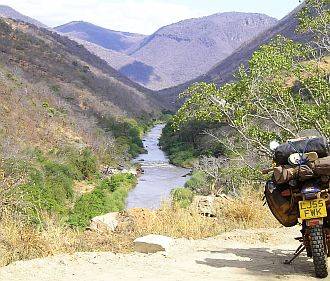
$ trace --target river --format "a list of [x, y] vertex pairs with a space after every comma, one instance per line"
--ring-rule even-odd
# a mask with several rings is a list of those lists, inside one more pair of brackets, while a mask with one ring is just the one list
[[138, 156], [134, 161], [140, 163], [145, 173], [139, 178], [137, 186], [130, 192], [126, 201], [126, 208], [143, 208], [156, 209], [160, 207], [162, 202], [170, 197], [171, 190], [178, 187], [182, 187], [188, 179], [190, 177], [183, 177], [191, 171], [188, 169], [181, 168], [170, 164], [168, 159], [164, 152], [159, 148], [159, 139], [164, 125], [157, 125], [146, 135], [143, 141], [143, 144], [147, 152]]

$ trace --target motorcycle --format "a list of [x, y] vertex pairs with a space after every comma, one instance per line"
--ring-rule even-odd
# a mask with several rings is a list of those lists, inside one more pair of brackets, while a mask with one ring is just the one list
[[[291, 145], [293, 149], [289, 155], [285, 164], [283, 159], [284, 154], [279, 154], [278, 158], [281, 165], [262, 171], [265, 173], [273, 172], [272, 179], [267, 182], [265, 189], [265, 195], [267, 203], [275, 217], [285, 226], [290, 227], [299, 224], [302, 226], [301, 232], [302, 236], [295, 239], [301, 242], [301, 244], [291, 259], [284, 262], [286, 264], [291, 264], [302, 252], [306, 250], [307, 256], [312, 258], [316, 275], [319, 279], [328, 277], [328, 258], [330, 255], [330, 193], [330, 175], [327, 168], [325, 174], [312, 163], [320, 163], [319, 158], [320, 154], [312, 150], [313, 146], [307, 153], [305, 148], [301, 150], [297, 149], [290, 141], [285, 149], [289, 151]], [[330, 160], [328, 143], [326, 142], [327, 155], [322, 155], [327, 161]], [[272, 144], [271, 148], [275, 151], [281, 146]], [[323, 173], [326, 175], [319, 174]]]

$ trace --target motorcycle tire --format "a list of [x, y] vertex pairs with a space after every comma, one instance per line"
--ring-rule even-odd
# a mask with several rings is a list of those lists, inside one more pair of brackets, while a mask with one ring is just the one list
[[310, 243], [313, 260], [316, 277], [321, 278], [325, 278], [329, 275], [328, 274], [327, 253], [324, 241], [323, 227], [321, 225], [317, 225], [319, 226], [312, 227], [309, 232], [310, 234]]

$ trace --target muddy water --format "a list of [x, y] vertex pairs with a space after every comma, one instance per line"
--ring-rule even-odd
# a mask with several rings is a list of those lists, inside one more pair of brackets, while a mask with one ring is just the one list
[[182, 187], [189, 177], [183, 177], [190, 172], [190, 170], [174, 166], [170, 164], [168, 159], [165, 154], [158, 145], [162, 130], [165, 125], [157, 125], [146, 135], [143, 141], [144, 146], [148, 153], [139, 155], [134, 161], [140, 163], [141, 163], [144, 174], [139, 179], [137, 186], [130, 193], [126, 201], [126, 208], [144, 208], [155, 209], [159, 208], [163, 200], [167, 200], [170, 196], [171, 190], [177, 187]]

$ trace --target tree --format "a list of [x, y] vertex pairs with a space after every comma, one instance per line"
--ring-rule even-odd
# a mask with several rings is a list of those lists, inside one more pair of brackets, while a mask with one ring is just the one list
[[303, 2], [305, 5], [299, 15], [299, 26], [298, 31], [303, 32], [308, 32], [313, 34], [314, 38], [313, 42], [321, 52], [330, 53], [330, 39], [329, 35], [330, 25], [330, 13], [329, 8], [330, 0], [307, 0]]
[[[188, 99], [174, 118], [174, 126], [178, 128], [192, 119], [208, 121], [226, 122], [229, 126], [235, 129], [242, 141], [255, 148], [262, 154], [271, 156], [273, 154], [268, 147], [269, 141], [275, 139], [282, 141], [298, 136], [301, 130], [314, 128], [325, 136], [330, 138], [330, 94], [329, 71], [321, 66], [320, 60], [312, 59], [314, 51], [311, 47], [294, 42], [279, 35], [267, 45], [262, 46], [258, 51], [253, 54], [247, 69], [242, 66], [237, 73], [235, 82], [226, 84], [219, 88], [214, 84], [201, 83], [194, 85], [180, 96]], [[300, 26], [302, 30], [315, 32], [319, 41], [325, 43], [321, 46], [326, 46], [328, 30], [324, 31], [324, 26], [328, 27], [329, 19], [329, 12], [325, 4], [321, 4], [329, 1], [312, 0], [306, 2], [305, 8], [300, 16]], [[319, 12], [311, 14], [311, 6]]]

